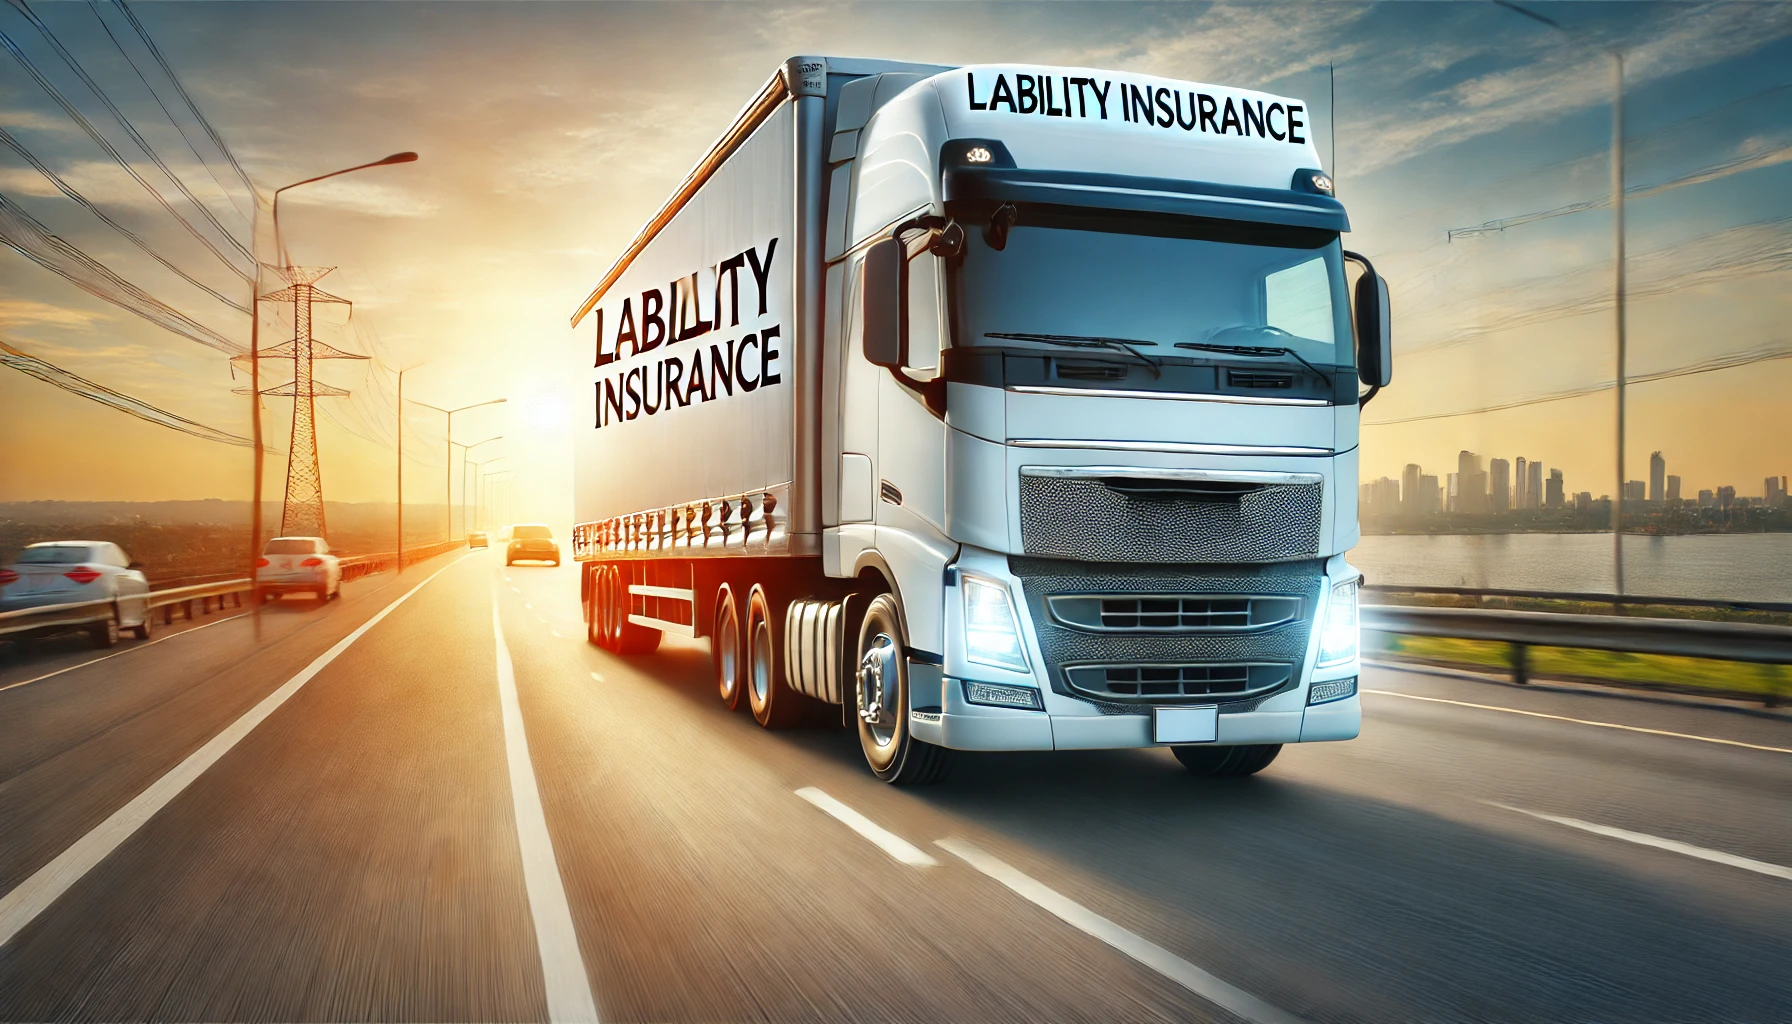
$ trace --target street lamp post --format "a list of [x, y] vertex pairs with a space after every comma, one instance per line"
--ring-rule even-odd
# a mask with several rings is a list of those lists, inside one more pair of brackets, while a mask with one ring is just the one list
[[[478, 471], [478, 475], [473, 478], [472, 529], [484, 529], [481, 513], [481, 487], [485, 477], [483, 466], [502, 461], [508, 457], [500, 455], [486, 460], [471, 463], [472, 468]], [[466, 517], [465, 506], [465, 501], [463, 496], [463, 517]], [[466, 482], [463, 476], [463, 489]]]
[[[261, 394], [259, 384], [259, 302], [261, 295], [261, 265], [258, 256], [250, 305], [251, 327], [249, 354], [250, 388], [252, 415], [253, 466], [250, 571], [252, 607], [255, 611], [255, 625], [259, 634], [261, 597], [255, 563], [260, 556], [263, 494], [264, 454], [261, 419]], [[417, 161], [418, 153], [401, 152], [373, 162], [346, 168], [294, 182], [276, 189], [272, 199], [272, 224], [276, 253], [282, 264], [286, 263], [285, 249], [278, 218], [280, 194], [285, 191], [307, 184], [369, 168]]]
[[445, 414], [447, 443], [445, 447], [446, 454], [444, 495], [445, 499], [445, 516], [447, 528], [447, 539], [452, 539], [452, 449], [456, 443], [452, 441], [452, 416], [457, 413], [480, 407], [508, 402], [506, 398], [498, 398], [450, 409], [439, 407], [412, 399], [414, 404]]
[[462, 500], [461, 504], [462, 514], [463, 536], [465, 536], [467, 519], [466, 512], [467, 503], [466, 498], [466, 492], [470, 463], [468, 459], [472, 450], [485, 444], [502, 439], [503, 435], [498, 435], [470, 444], [449, 441], [451, 445], [458, 446], [463, 449]]
[[[1625, 176], [1623, 147], [1624, 131], [1623, 101], [1624, 85], [1624, 60], [1621, 50], [1613, 48], [1605, 51], [1611, 59], [1613, 96], [1610, 164], [1615, 253], [1614, 293], [1616, 434], [1616, 485], [1613, 492], [1612, 515], [1614, 591], [1618, 596], [1625, 592], [1623, 558], [1623, 508], [1625, 481], [1627, 349], [1626, 294]], [[1498, 5], [1571, 36], [1574, 32], [1552, 19], [1508, 0], [1492, 0]]]

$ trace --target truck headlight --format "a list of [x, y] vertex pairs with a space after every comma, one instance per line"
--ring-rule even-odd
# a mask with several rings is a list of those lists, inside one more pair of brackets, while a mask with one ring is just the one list
[[1326, 616], [1321, 633], [1318, 665], [1322, 667], [1345, 663], [1355, 658], [1358, 652], [1360, 628], [1358, 609], [1358, 579], [1336, 585], [1332, 590]]
[[1017, 619], [1008, 589], [1005, 585], [994, 580], [970, 574], [961, 574], [965, 642], [967, 658], [973, 662], [1019, 672], [1027, 672], [1029, 668], [1019, 632]]

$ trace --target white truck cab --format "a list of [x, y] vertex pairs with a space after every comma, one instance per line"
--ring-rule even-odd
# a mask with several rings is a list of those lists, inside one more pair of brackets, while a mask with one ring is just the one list
[[712, 637], [719, 695], [777, 726], [813, 700], [840, 705], [878, 776], [897, 783], [939, 778], [951, 751], [1170, 746], [1194, 772], [1231, 775], [1261, 770], [1285, 743], [1353, 738], [1359, 729], [1356, 574], [1342, 554], [1355, 543], [1358, 409], [1391, 377], [1386, 284], [1340, 241], [1350, 224], [1310, 139], [1310, 116], [1299, 99], [1127, 73], [1021, 65], [943, 67], [799, 57], [789, 61], [606, 275], [573, 319], [596, 319], [591, 419], [578, 442], [574, 547], [593, 641], [622, 652], [650, 649], [664, 631]]

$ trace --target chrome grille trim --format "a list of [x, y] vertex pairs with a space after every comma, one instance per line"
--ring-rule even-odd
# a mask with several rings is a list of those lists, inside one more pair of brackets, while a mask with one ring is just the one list
[[1019, 476], [1019, 504], [1022, 548], [1028, 556], [1115, 563], [1263, 563], [1312, 558], [1318, 553], [1323, 511], [1323, 481], [1310, 474], [1288, 474], [1266, 480], [1253, 474], [1199, 474], [1171, 471], [1148, 473], [1133, 470], [1107, 472], [1092, 467], [1073, 473], [1022, 466]]
[[1208, 663], [1168, 664], [1142, 663], [1106, 664], [1079, 664], [1063, 666], [1071, 690], [1079, 695], [1103, 702], [1153, 705], [1242, 701], [1259, 699], [1285, 688], [1295, 675], [1295, 666], [1285, 663]]
[[1300, 618], [1304, 603], [1300, 597], [1255, 595], [1201, 595], [1153, 594], [1139, 595], [1063, 594], [1047, 596], [1046, 604], [1054, 622], [1084, 632], [1123, 633], [1169, 633], [1248, 632], [1272, 629]]

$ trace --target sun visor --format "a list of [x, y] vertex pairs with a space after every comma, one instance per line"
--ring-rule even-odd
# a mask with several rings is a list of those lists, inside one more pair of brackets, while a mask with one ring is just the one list
[[1330, 196], [1289, 190], [1175, 179], [1077, 171], [1039, 170], [942, 160], [942, 197], [946, 203], [981, 201], [1045, 204], [1277, 224], [1345, 232], [1351, 228], [1343, 205]]

